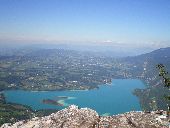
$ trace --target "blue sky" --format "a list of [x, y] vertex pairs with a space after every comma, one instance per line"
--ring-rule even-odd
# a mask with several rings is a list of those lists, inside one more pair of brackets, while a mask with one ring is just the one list
[[159, 47], [170, 46], [170, 0], [0, 0], [0, 42], [3, 42], [4, 40], [17, 41], [22, 41], [23, 43], [28, 41], [33, 43], [37, 41], [56, 42], [68, 41], [73, 42], [93, 42], [98, 43], [125, 44], [129, 45], [134, 44], [139, 46], [144, 45]]

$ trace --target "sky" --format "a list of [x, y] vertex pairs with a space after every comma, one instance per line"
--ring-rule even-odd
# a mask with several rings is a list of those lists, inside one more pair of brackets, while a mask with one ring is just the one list
[[157, 48], [170, 46], [170, 0], [0, 0], [0, 43], [7, 42], [36, 43], [37, 42], [55, 43], [64, 42], [76, 42], [80, 44], [83, 43], [92, 43], [108, 45], [125, 45], [149, 47], [153, 47]]

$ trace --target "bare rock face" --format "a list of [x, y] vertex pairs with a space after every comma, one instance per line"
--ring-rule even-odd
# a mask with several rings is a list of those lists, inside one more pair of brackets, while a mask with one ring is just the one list
[[144, 112], [140, 112], [132, 111], [134, 112], [123, 113], [125, 114], [120, 114], [113, 116], [109, 116], [101, 117], [100, 120], [99, 125], [100, 127], [98, 128], [106, 128], [104, 127], [111, 128], [170, 128], [169, 118], [165, 116], [159, 115], [161, 114], [156, 114], [157, 112], [146, 113]]
[[16, 122], [15, 124], [5, 124], [0, 127], [3, 128], [170, 128], [169, 120], [166, 116], [160, 115], [155, 112], [150, 113], [138, 112], [130, 112], [113, 116], [99, 116], [97, 112], [91, 109], [87, 108], [83, 108], [79, 109], [76, 105], [72, 105], [67, 108], [52, 114], [48, 116], [39, 118], [40, 117], [36, 117], [30, 120]]
[[14, 124], [13, 125], [7, 124], [2, 125], [1, 128], [81, 128], [92, 128], [97, 122], [99, 118], [99, 116], [96, 111], [86, 108], [78, 109], [78, 107], [74, 105], [72, 105], [67, 108], [57, 112], [45, 117], [40, 118], [36, 117], [30, 120], [26, 121], [21, 121]]

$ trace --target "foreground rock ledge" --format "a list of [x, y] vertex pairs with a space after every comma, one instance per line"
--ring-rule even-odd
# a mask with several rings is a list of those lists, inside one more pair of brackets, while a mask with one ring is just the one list
[[72, 105], [67, 108], [57, 112], [45, 117], [36, 117], [30, 120], [16, 122], [15, 124], [5, 124], [0, 127], [3, 128], [169, 128], [169, 118], [166, 117], [159, 114], [156, 114], [156, 112], [147, 113], [141, 112], [129, 112], [124, 114], [120, 114], [115, 116], [99, 116], [97, 112], [91, 109], [87, 108], [83, 108], [79, 109], [78, 106]]

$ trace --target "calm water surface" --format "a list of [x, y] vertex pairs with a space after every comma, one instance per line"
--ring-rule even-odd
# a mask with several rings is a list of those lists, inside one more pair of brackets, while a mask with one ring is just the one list
[[[100, 86], [100, 88], [99, 89], [87, 91], [57, 91], [39, 92], [35, 92], [19, 90], [5, 91], [4, 93], [6, 97], [7, 102], [19, 103], [22, 104], [27, 105], [31, 107], [36, 110], [41, 109], [51, 108], [56, 109], [61, 109], [66, 107], [71, 104], [74, 104], [79, 106], [80, 107], [87, 107], [91, 108], [95, 110], [100, 114], [111, 114], [111, 115], [115, 114], [122, 113], [133, 110], [141, 110], [139, 102], [137, 97], [132, 94], [132, 91], [136, 88], [143, 88], [146, 86], [140, 80], [132, 79], [113, 79], [111, 85], [104, 86], [106, 85]], [[58, 96], [66, 96], [69, 98], [65, 100], [59, 100], [61, 101], [59, 102], [64, 104], [64, 106], [58, 106], [47, 104], [43, 104], [42, 101], [44, 99], [49, 99], [56, 100]]]

